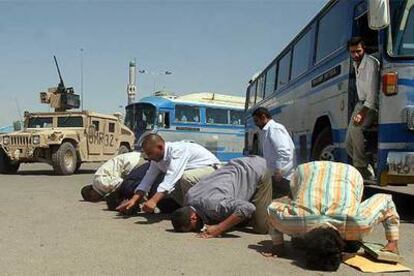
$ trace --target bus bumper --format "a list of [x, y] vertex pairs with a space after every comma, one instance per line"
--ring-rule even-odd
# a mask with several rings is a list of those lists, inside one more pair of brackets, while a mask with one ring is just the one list
[[388, 171], [381, 172], [380, 185], [383, 186], [390, 184], [405, 184], [414, 183], [414, 152], [389, 152], [387, 158]]

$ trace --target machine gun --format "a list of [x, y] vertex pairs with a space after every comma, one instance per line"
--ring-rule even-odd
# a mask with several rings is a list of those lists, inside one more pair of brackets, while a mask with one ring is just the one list
[[79, 95], [75, 94], [73, 87], [65, 87], [58, 63], [56, 57], [54, 56], [55, 63], [59, 77], [59, 83], [57, 87], [48, 88], [48, 92], [40, 92], [40, 97], [41, 103], [50, 104], [51, 107], [55, 109], [55, 112], [63, 112], [69, 109], [75, 108], [79, 108], [80, 104], [80, 99]]

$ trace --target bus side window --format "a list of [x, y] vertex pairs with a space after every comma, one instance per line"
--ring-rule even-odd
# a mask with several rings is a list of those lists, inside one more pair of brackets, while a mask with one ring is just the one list
[[243, 116], [244, 112], [242, 111], [234, 110], [230, 110], [230, 123], [233, 125], [240, 125], [244, 124], [243, 120]]
[[207, 124], [228, 124], [227, 112], [228, 111], [224, 109], [210, 108], [206, 108], [206, 118]]
[[200, 112], [199, 107], [192, 106], [176, 105], [175, 118], [176, 122], [184, 122], [199, 123], [200, 121]]

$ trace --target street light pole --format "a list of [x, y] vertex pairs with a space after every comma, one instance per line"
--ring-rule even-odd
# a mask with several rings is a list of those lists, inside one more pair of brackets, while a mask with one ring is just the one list
[[84, 108], [83, 103], [84, 103], [83, 86], [83, 53], [84, 49], [82, 48], [80, 48], [81, 68], [81, 77], [80, 75], [81, 81], [81, 109], [83, 112]]
[[170, 75], [173, 73], [170, 71], [163, 71], [155, 72], [144, 70], [139, 70], [138, 73], [143, 74], [150, 74], [153, 78], [153, 92], [155, 95], [157, 76], [166, 75]]

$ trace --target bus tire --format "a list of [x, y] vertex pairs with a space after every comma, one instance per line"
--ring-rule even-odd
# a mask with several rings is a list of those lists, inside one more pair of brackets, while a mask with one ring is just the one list
[[18, 171], [20, 164], [19, 162], [12, 162], [4, 151], [5, 150], [0, 149], [0, 173], [3, 174], [14, 174]]
[[129, 148], [127, 146], [123, 145], [121, 145], [118, 151], [118, 155], [123, 154], [130, 152]]
[[313, 145], [311, 154], [312, 160], [316, 161], [319, 160], [334, 161], [334, 150], [335, 148], [333, 144], [332, 139], [331, 128], [329, 127], [325, 127], [317, 136]]
[[74, 173], [76, 169], [78, 163], [77, 160], [77, 156], [75, 148], [70, 142], [64, 142], [63, 144], [53, 150], [52, 157], [52, 165], [56, 174], [61, 175], [69, 175]]

